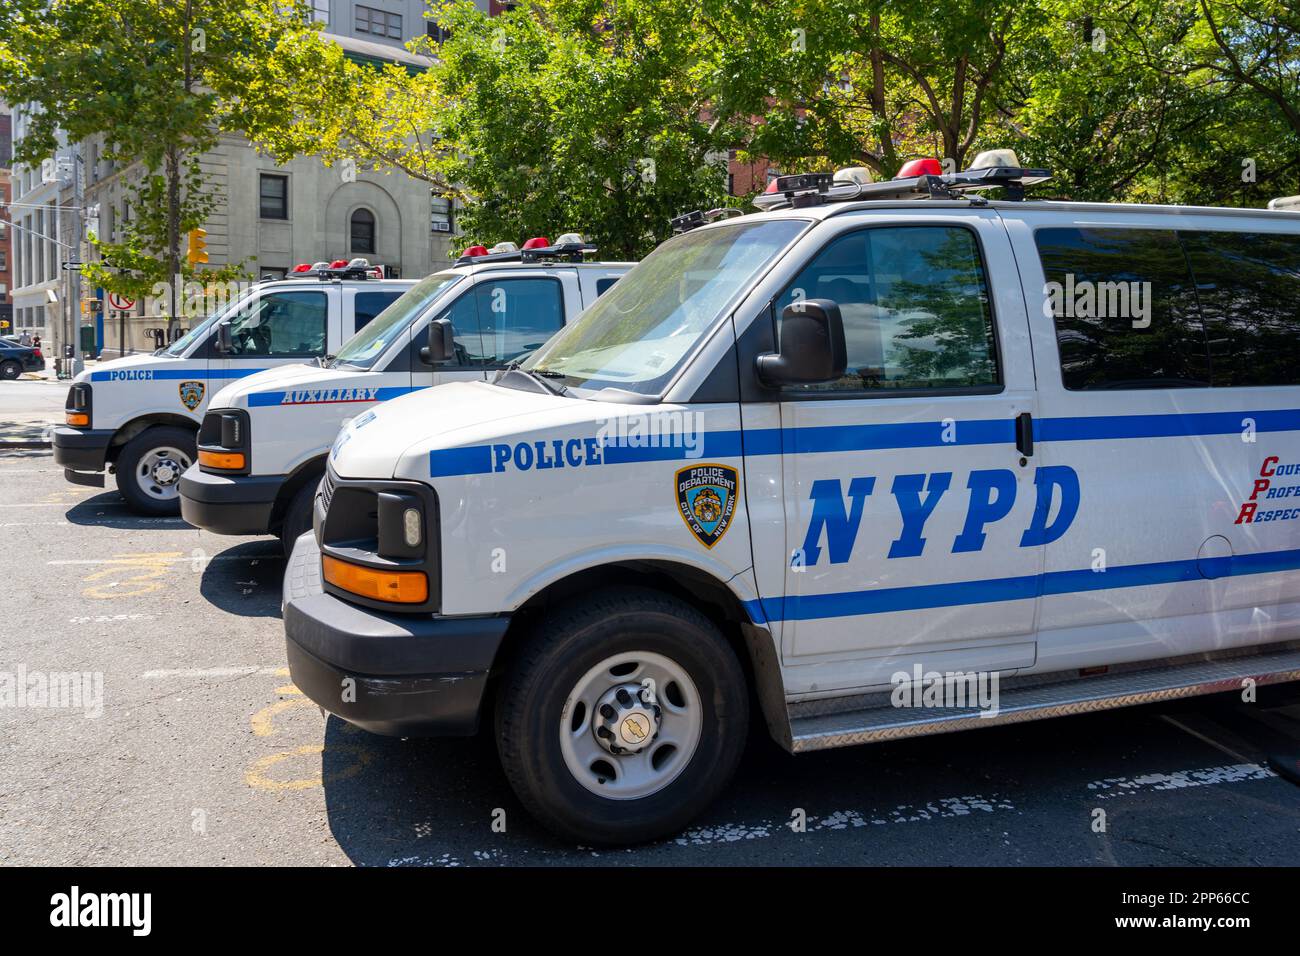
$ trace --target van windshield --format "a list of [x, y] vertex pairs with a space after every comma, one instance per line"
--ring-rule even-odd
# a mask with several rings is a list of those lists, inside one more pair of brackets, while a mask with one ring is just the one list
[[341, 347], [333, 364], [369, 370], [382, 353], [444, 292], [460, 281], [462, 276], [450, 273], [437, 273], [426, 277], [401, 295], [376, 317], [368, 323]]
[[524, 368], [570, 386], [598, 389], [610, 387], [647, 395], [659, 395], [744, 288], [808, 226], [804, 220], [779, 219], [750, 222], [692, 231], [664, 243], [627, 274], [570, 325], [561, 330], [524, 363]]

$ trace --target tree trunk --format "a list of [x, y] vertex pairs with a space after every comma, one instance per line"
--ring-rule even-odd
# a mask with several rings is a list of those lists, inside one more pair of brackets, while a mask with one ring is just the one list
[[179, 326], [179, 292], [177, 279], [180, 274], [180, 223], [181, 159], [178, 147], [171, 145], [166, 149], [165, 166], [167, 204], [167, 250], [169, 295], [168, 342], [173, 339]]

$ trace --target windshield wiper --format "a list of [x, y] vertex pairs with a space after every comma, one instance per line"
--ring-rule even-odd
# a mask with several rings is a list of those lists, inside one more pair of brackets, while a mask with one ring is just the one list
[[318, 356], [316, 359], [318, 366], [322, 368], [327, 368], [331, 367], [331, 363], [335, 360], [337, 356], [330, 354], [326, 354], [324, 357]]
[[565, 378], [565, 374], [549, 370], [524, 369], [520, 360], [516, 359], [506, 364], [501, 370], [499, 377], [514, 371], [527, 376], [552, 394], [559, 396], [565, 395], [568, 390], [567, 386], [556, 384], [548, 379]]

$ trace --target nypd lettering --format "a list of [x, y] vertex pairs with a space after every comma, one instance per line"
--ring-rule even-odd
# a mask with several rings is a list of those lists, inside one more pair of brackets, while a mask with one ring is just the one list
[[300, 389], [285, 391], [279, 405], [289, 405], [321, 404], [376, 401], [380, 388], [374, 387]]
[[[813, 503], [803, 545], [794, 555], [793, 566], [815, 566], [826, 553], [832, 565], [850, 561], [867, 499], [876, 490], [875, 476], [850, 478], [846, 492], [841, 479], [814, 480], [809, 497]], [[925, 524], [953, 482], [953, 472], [895, 475], [890, 488], [901, 518], [901, 531], [888, 550], [888, 559], [921, 556], [928, 541], [923, 533]], [[1071, 467], [1058, 465], [1038, 467], [1035, 475], [1036, 503], [1030, 525], [1021, 535], [1020, 547], [1043, 546], [1061, 538], [1076, 518], [1080, 502], [1079, 476]], [[985, 528], [1011, 513], [1017, 493], [1017, 475], [1009, 469], [972, 470], [965, 483], [968, 495], [966, 519], [951, 545], [951, 553], [982, 551], [986, 540]]]

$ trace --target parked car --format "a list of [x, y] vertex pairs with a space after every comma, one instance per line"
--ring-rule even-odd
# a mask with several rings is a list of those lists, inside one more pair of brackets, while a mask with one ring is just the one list
[[46, 361], [41, 350], [37, 347], [21, 345], [16, 337], [0, 337], [0, 379], [9, 380], [18, 379], [23, 372], [38, 372], [46, 369]]

